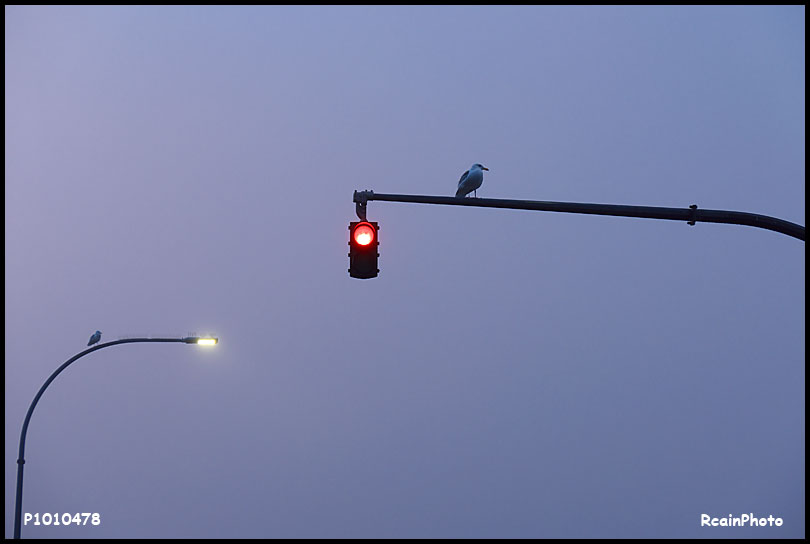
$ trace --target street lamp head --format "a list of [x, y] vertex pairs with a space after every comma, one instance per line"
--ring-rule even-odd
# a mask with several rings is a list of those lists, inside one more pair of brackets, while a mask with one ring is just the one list
[[185, 343], [191, 344], [195, 344], [205, 346], [212, 346], [218, 344], [218, 338], [214, 337], [201, 337], [192, 336], [183, 339]]

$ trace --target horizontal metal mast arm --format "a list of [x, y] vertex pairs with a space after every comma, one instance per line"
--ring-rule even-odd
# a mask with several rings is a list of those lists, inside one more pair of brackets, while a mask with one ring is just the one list
[[365, 203], [372, 200], [381, 201], [483, 207], [602, 215], [685, 221], [691, 224], [695, 222], [725, 223], [752, 226], [782, 233], [804, 241], [805, 237], [805, 227], [791, 222], [769, 216], [744, 212], [721, 210], [700, 209], [696, 207], [680, 208], [561, 202], [474, 198], [467, 198], [444, 196], [385, 194], [368, 191], [355, 191], [353, 200], [365, 211]]

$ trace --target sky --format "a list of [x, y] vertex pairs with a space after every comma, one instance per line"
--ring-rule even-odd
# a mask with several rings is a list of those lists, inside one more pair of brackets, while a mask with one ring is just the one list
[[[147, 343], [106, 347], [78, 360], [52, 383], [35, 409], [26, 438], [24, 513], [99, 513], [100, 525], [23, 526], [23, 538], [701, 538], [805, 537], [805, 242], [775, 232], [746, 226], [370, 201], [367, 218], [379, 222], [379, 278], [359, 280], [348, 277], [348, 223], [356, 220], [353, 190], [450, 196], [472, 163], [488, 166], [478, 197], [733, 210], [769, 215], [805, 226], [805, 7], [287, 6], [5, 6], [5, 536], [12, 536], [18, 440], [26, 409], [43, 382], [99, 329], [103, 342], [130, 337], [219, 336], [217, 347]], [[701, 527], [701, 515], [782, 518], [781, 527]]]

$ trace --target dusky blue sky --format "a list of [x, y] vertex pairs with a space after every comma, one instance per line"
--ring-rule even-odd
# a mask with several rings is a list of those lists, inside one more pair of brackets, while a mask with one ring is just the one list
[[[24, 512], [100, 512], [100, 527], [23, 527], [25, 537], [805, 537], [805, 244], [782, 234], [741, 226], [371, 202], [368, 218], [380, 222], [380, 276], [366, 282], [347, 277], [347, 223], [355, 218], [351, 191], [453, 195], [460, 174], [476, 161], [490, 168], [478, 196], [736, 210], [767, 214], [805, 225], [805, 7], [5, 7], [5, 535], [12, 535], [17, 445], [25, 411], [43, 381], [99, 328], [105, 341], [133, 335], [170, 336], [212, 332], [222, 339], [217, 348], [151, 344], [115, 346], [86, 356], [58, 377], [36, 408], [27, 437]], [[701, 513], [722, 517], [751, 513], [783, 517], [782, 528], [700, 528]]]

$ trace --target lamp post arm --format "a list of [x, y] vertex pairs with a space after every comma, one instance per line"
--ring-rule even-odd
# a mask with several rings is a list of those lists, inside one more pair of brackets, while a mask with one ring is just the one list
[[35, 407], [46, 389], [59, 374], [71, 364], [83, 356], [103, 348], [126, 343], [149, 342], [169, 342], [190, 343], [190, 338], [135, 338], [121, 339], [96, 345], [79, 353], [71, 358], [54, 371], [41, 387], [32, 402], [27, 412], [20, 435], [17, 475], [17, 480], [15, 512], [14, 538], [19, 540], [21, 529], [20, 525], [22, 509], [23, 469], [25, 461], [24, 457], [25, 443], [28, 426]]

